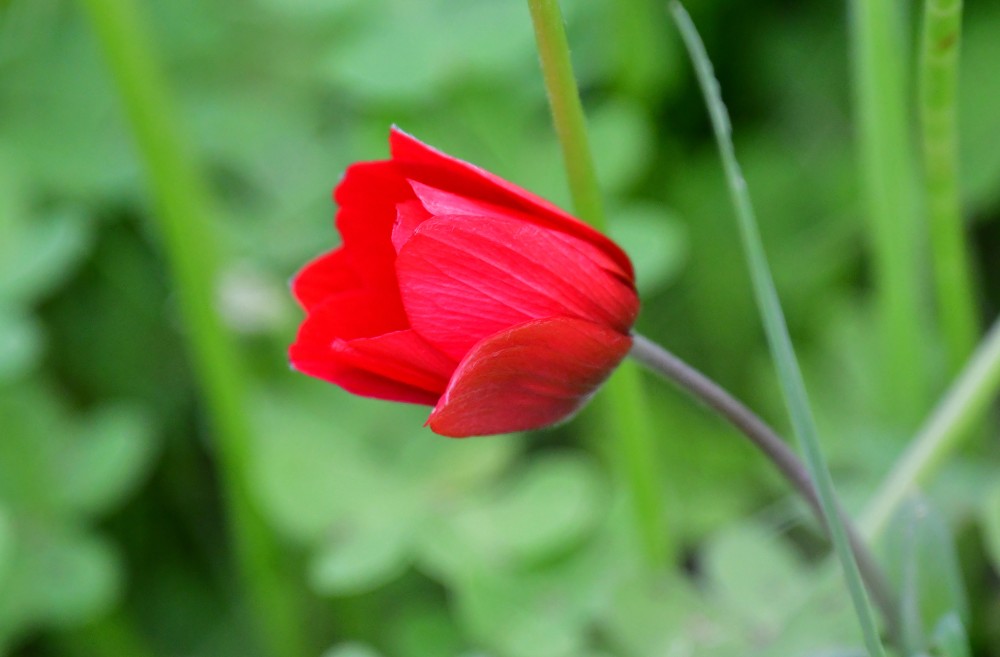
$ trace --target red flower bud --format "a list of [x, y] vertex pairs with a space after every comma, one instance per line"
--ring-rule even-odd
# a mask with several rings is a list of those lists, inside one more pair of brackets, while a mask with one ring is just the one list
[[608, 238], [539, 197], [474, 166], [443, 154], [394, 127], [390, 134], [391, 159], [353, 164], [333, 194], [339, 206], [336, 221], [344, 245], [308, 263], [293, 281], [293, 293], [308, 314], [289, 353], [294, 368], [363, 396], [435, 406], [427, 423], [438, 434], [461, 437], [539, 428], [563, 420], [580, 408], [624, 357], [631, 346], [630, 329], [639, 310], [632, 266], [624, 252]]

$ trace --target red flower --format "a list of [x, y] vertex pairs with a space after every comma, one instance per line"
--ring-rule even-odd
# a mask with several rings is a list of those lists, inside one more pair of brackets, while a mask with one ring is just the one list
[[391, 159], [353, 164], [333, 194], [339, 208], [336, 220], [344, 245], [310, 262], [293, 281], [293, 293], [308, 314], [289, 353], [293, 367], [359, 395], [435, 406], [427, 425], [440, 435], [464, 437], [538, 428], [565, 419], [580, 408], [629, 351], [629, 332], [638, 310], [632, 265], [624, 252], [609, 239], [544, 200], [485, 171], [444, 154], [393, 127], [390, 137]]

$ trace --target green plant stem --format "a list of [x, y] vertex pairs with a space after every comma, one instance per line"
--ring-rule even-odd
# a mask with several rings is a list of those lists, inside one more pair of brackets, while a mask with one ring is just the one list
[[735, 154], [731, 136], [731, 126], [710, 61], [695, 27], [686, 11], [675, 0], [670, 7], [692, 59], [706, 101], [725, 170], [758, 305], [793, 427], [815, 486], [835, 551], [841, 564], [848, 589], [871, 657], [882, 657], [884, 653], [875, 620], [841, 515], [832, 479], [821, 448], [803, 379], [793, 348], [767, 261], [748, 190]]
[[[747, 407], [715, 382], [661, 346], [640, 335], [633, 335], [634, 341], [630, 355], [637, 361], [711, 408], [749, 440], [776, 468], [805, 500], [829, 535], [818, 493], [806, 467], [775, 431]], [[899, 606], [876, 560], [846, 514], [838, 509], [843, 524], [866, 586], [881, 610], [891, 634], [895, 634], [899, 616]]]
[[[587, 135], [585, 118], [573, 69], [561, 13], [557, 0], [528, 0], [544, 79], [554, 122], [561, 146], [574, 208], [579, 217], [601, 230], [607, 229], [602, 200]], [[660, 477], [651, 420], [637, 369], [626, 362], [615, 374], [606, 387], [616, 431], [623, 441], [622, 454], [635, 516], [644, 552], [651, 566], [660, 564], [673, 553], [667, 531]]]
[[235, 346], [220, 321], [215, 302], [219, 264], [216, 241], [211, 231], [213, 213], [206, 188], [179, 128], [173, 120], [172, 103], [163, 75], [151, 49], [146, 27], [133, 0], [83, 0], [83, 4], [98, 37], [120, 94], [155, 202], [155, 220], [175, 284], [177, 302], [184, 321], [190, 355], [205, 399], [236, 557], [255, 620], [270, 655], [297, 657], [307, 654], [297, 606], [299, 592], [281, 575], [282, 553], [252, 502], [248, 482], [251, 430], [246, 417], [244, 379]]
[[665, 506], [658, 463], [654, 429], [648, 406], [648, 402], [639, 372], [634, 363], [624, 362], [617, 369], [605, 387], [608, 401], [608, 412], [616, 435], [621, 436], [621, 454], [626, 478], [629, 483], [633, 510], [640, 541], [649, 564], [655, 567], [677, 556], [667, 533]]
[[541, 66], [555, 128], [559, 138], [575, 213], [599, 230], [607, 229], [601, 194], [590, 148], [585, 116], [571, 62], [569, 47], [558, 0], [528, 0], [533, 23]]
[[917, 422], [916, 414], [929, 399], [929, 372], [923, 350], [925, 321], [920, 286], [922, 272], [920, 258], [922, 223], [918, 218], [916, 171], [909, 135], [911, 123], [906, 96], [900, 6], [890, 0], [850, 0], [856, 104], [863, 188], [873, 253], [873, 273], [879, 321], [880, 342], [886, 361], [881, 387], [889, 416], [895, 421]]
[[880, 534], [894, 511], [914, 488], [925, 482], [956, 449], [988, 408], [990, 401], [1000, 395], [1000, 319], [998, 319], [972, 357], [909, 447], [894, 467], [864, 514], [861, 525], [866, 537], [875, 538]]
[[925, 184], [924, 189], [928, 215], [937, 301], [951, 374], [957, 372], [975, 347], [979, 326], [969, 255], [961, 209], [958, 168], [957, 106], [958, 71], [962, 9], [962, 0], [925, 0], [920, 65], [920, 104]]

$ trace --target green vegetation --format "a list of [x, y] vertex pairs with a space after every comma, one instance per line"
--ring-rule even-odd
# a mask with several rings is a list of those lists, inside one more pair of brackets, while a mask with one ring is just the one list
[[[834, 573], [823, 532], [777, 474], [725, 424], [668, 386], [643, 377], [656, 463], [622, 462], [621, 441], [597, 403], [563, 426], [526, 435], [453, 441], [423, 430], [426, 409], [361, 399], [288, 370], [285, 352], [300, 319], [286, 282], [307, 259], [336, 245], [330, 191], [349, 162], [386, 157], [390, 123], [570, 208], [569, 190], [525, 0], [88, 0], [0, 0], [0, 656], [371, 657], [705, 657], [858, 655], [865, 645], [844, 583]], [[901, 603], [900, 642], [889, 653], [952, 657], [1000, 654], [1000, 453], [995, 419], [999, 328], [966, 369], [961, 360], [1000, 312], [1000, 77], [1000, 5], [966, 2], [957, 61], [920, 57], [922, 15], [890, 16], [871, 0], [848, 3], [694, 3], [689, 7], [715, 66], [733, 123], [733, 137], [834, 482], [849, 514], [863, 517]], [[705, 106], [664, 2], [562, 0], [608, 229], [634, 259], [644, 304], [638, 329], [722, 383], [791, 439]], [[955, 123], [919, 124], [921, 78], [925, 112], [958, 110]], [[635, 480], [653, 499], [642, 507], [647, 534], [636, 530]], [[932, 142], [958, 145], [954, 168]], [[134, 26], [109, 29], [132, 6]], [[899, 61], [879, 57], [899, 40]], [[954, 28], [952, 13], [927, 33]], [[927, 172], [922, 147], [940, 156]]]

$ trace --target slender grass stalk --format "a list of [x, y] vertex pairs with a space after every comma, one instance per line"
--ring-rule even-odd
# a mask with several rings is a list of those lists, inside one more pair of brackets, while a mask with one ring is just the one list
[[957, 107], [958, 67], [961, 30], [962, 0], [925, 0], [920, 68], [920, 104], [925, 185], [924, 190], [928, 214], [937, 302], [950, 371], [956, 373], [974, 349], [979, 327], [969, 253], [962, 216], [959, 185]]
[[[664, 348], [640, 335], [633, 335], [634, 343], [630, 355], [637, 361], [711, 408], [734, 427], [765, 455], [793, 487], [805, 500], [829, 535], [819, 495], [806, 467], [775, 431], [747, 407], [715, 382]], [[891, 635], [895, 635], [899, 618], [899, 606], [876, 560], [847, 515], [838, 509], [863, 579], [873, 599], [880, 608]]]
[[767, 261], [748, 190], [735, 154], [731, 136], [731, 125], [711, 64], [699, 35], [688, 14], [675, 0], [670, 7], [691, 57], [708, 107], [736, 213], [756, 298], [793, 427], [815, 485], [834, 549], [840, 561], [848, 589], [871, 657], [882, 657], [884, 653], [875, 620], [839, 509], [832, 479], [819, 443], [818, 434], [805, 387]]
[[873, 255], [873, 273], [878, 314], [881, 349], [887, 360], [881, 385], [889, 417], [896, 421], [917, 422], [915, 414], [929, 401], [930, 379], [923, 348], [925, 323], [920, 285], [922, 270], [919, 256], [923, 229], [919, 216], [916, 171], [909, 135], [911, 119], [907, 111], [906, 81], [900, 11], [902, 6], [889, 0], [850, 0], [854, 48], [853, 56], [857, 115], [863, 183]]
[[126, 111], [156, 205], [154, 217], [176, 287], [177, 299], [187, 332], [188, 347], [203, 394], [214, 439], [214, 446], [237, 560], [255, 620], [270, 655], [296, 657], [307, 654], [297, 609], [297, 592], [280, 573], [282, 561], [279, 548], [253, 504], [248, 486], [250, 430], [246, 417], [244, 379], [235, 348], [216, 311], [215, 298], [219, 258], [211, 228], [213, 215], [207, 189], [174, 118], [171, 99], [162, 72], [149, 45], [146, 27], [133, 0], [83, 0], [83, 6], [100, 41]]
[[970, 430], [986, 411], [990, 402], [1000, 394], [1000, 319], [997, 319], [984, 340], [909, 447], [894, 467], [864, 514], [861, 526], [866, 536], [873, 539], [881, 533], [893, 513], [912, 490], [927, 480], [970, 434]]
[[[554, 123], [560, 141], [574, 208], [579, 217], [601, 230], [606, 230], [606, 219], [586, 129], [586, 122], [573, 69], [561, 12], [557, 0], [528, 0], [544, 78]], [[644, 552], [651, 565], [659, 564], [673, 554], [667, 531], [658, 461], [655, 455], [655, 441], [648, 406], [645, 402], [638, 370], [626, 362], [615, 374], [606, 387], [616, 431], [622, 439], [622, 453], [636, 520]]]

